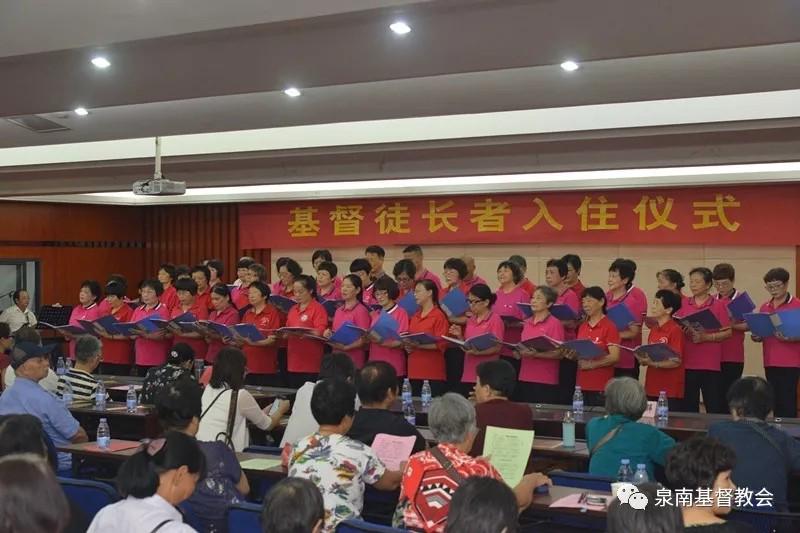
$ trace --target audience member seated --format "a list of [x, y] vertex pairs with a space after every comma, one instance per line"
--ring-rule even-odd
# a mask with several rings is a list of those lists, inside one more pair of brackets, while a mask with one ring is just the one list
[[154, 533], [195, 533], [195, 529], [183, 523], [182, 515], [175, 507], [192, 495], [199, 480], [203, 478], [205, 471], [205, 458], [195, 439], [183, 433], [173, 431], [158, 439], [145, 443], [140, 451], [128, 458], [121, 466], [116, 480], [117, 488], [124, 499], [99, 510], [86, 533]]
[[658, 499], [658, 491], [663, 488], [658, 483], [645, 483], [637, 486], [638, 491], [647, 497], [648, 503], [645, 509], [636, 509], [627, 504], [623, 504], [618, 498], [614, 498], [608, 507], [607, 520], [607, 533], [680, 533], [684, 531], [683, 521], [680, 508], [674, 504], [674, 494], [671, 495], [673, 505], [656, 505]]
[[734, 483], [741, 487], [747, 487], [755, 493], [765, 487], [773, 496], [773, 509], [777, 511], [788, 511], [787, 490], [788, 478], [791, 472], [800, 470], [800, 443], [787, 433], [765, 421], [774, 409], [774, 393], [771, 384], [761, 377], [745, 377], [734, 382], [727, 394], [728, 405], [734, 420], [717, 422], [709, 428], [708, 435], [716, 438], [733, 449], [738, 457], [747, 457], [747, 460], [738, 461], [732, 476]]
[[324, 354], [321, 362], [318, 382], [307, 382], [297, 390], [290, 417], [280, 444], [281, 448], [288, 444], [292, 444], [305, 437], [317, 431], [319, 427], [311, 412], [311, 399], [315, 384], [326, 379], [339, 379], [354, 383], [356, 370], [352, 359], [346, 354], [339, 352]]
[[140, 402], [143, 404], [150, 404], [154, 403], [157, 393], [174, 382], [184, 378], [193, 378], [194, 375], [192, 370], [195, 356], [195, 353], [191, 346], [185, 343], [177, 343], [171, 347], [167, 355], [167, 361], [164, 365], [148, 369], [142, 385]]
[[[41, 421], [45, 431], [57, 447], [71, 443], [84, 442], [88, 440], [86, 432], [72, 415], [64, 404], [37, 384], [46, 376], [49, 369], [49, 356], [52, 346], [44, 347], [26, 342], [18, 342], [11, 353], [11, 366], [14, 370], [17, 378], [12, 386], [0, 396], [0, 414], [31, 414]], [[71, 465], [71, 455], [64, 453], [59, 453], [59, 472], [68, 472]]]
[[398, 385], [396, 371], [392, 365], [384, 361], [375, 361], [366, 364], [359, 373], [357, 381], [358, 385], [358, 397], [361, 403], [361, 407], [355, 414], [348, 436], [371, 446], [376, 435], [381, 433], [398, 436], [416, 436], [413, 452], [423, 451], [427, 446], [424, 437], [400, 414], [389, 411], [398, 396]]
[[[27, 342], [42, 346], [41, 336], [32, 326], [23, 326], [13, 335], [15, 343]], [[58, 375], [50, 368], [48, 368], [47, 376], [38, 382], [40, 386], [52, 394], [56, 394], [59, 380]], [[4, 389], [8, 389], [12, 385], [16, 378], [16, 373], [12, 371], [8, 371], [4, 373]]]
[[99, 365], [102, 358], [102, 345], [100, 340], [93, 336], [82, 336], [76, 338], [75, 359], [75, 366], [69, 369], [67, 373], [59, 378], [57, 397], [62, 398], [67, 382], [71, 386], [74, 401], [93, 401], [96, 394], [98, 382], [92, 374]]
[[594, 418], [587, 423], [586, 428], [587, 447], [590, 451], [589, 473], [596, 475], [615, 477], [619, 469], [621, 459], [629, 459], [633, 469], [639, 464], [645, 464], [649, 478], [654, 480], [654, 464], [664, 465], [667, 452], [675, 445], [675, 440], [655, 427], [637, 422], [647, 409], [647, 398], [643, 387], [639, 381], [629, 377], [621, 377], [609, 381], [605, 389], [605, 409], [607, 414], [601, 418]]
[[[249, 483], [241, 468], [235, 453], [222, 441], [205, 442], [199, 441], [198, 444], [205, 457], [206, 469], [205, 477], [197, 484], [194, 492], [187, 502], [191, 511], [204, 525], [203, 531], [222, 533], [227, 531], [227, 509], [229, 505], [241, 502], [249, 491]], [[165, 431], [177, 431], [193, 437], [197, 434], [201, 412], [201, 389], [197, 382], [188, 375], [166, 385], [156, 396], [155, 404], [160, 424]]]
[[69, 521], [70, 511], [66, 498], [52, 471], [44, 459], [34, 454], [17, 454], [0, 458], [0, 531], [11, 533], [64, 533]]
[[322, 496], [314, 483], [305, 479], [289, 477], [282, 480], [271, 488], [264, 501], [262, 515], [262, 533], [320, 533], [322, 530], [325, 512]]
[[345, 436], [352, 425], [354, 412], [355, 388], [351, 383], [336, 379], [326, 379], [316, 385], [311, 398], [311, 411], [319, 426], [319, 430], [288, 447], [288, 476], [308, 479], [315, 483], [322, 493], [325, 509], [324, 532], [333, 532], [340, 522], [349, 519], [358, 519], [362, 513], [365, 484], [369, 484], [379, 490], [395, 490], [400, 483], [401, 472], [388, 470], [368, 445]]
[[9, 325], [12, 333], [17, 331], [20, 327], [27, 326], [35, 327], [37, 323], [37, 318], [29, 306], [30, 302], [30, 297], [28, 292], [24, 289], [18, 289], [12, 293], [13, 304], [0, 313], [0, 323], [5, 323]]
[[[272, 406], [268, 406], [262, 410], [250, 392], [243, 388], [246, 369], [246, 359], [243, 352], [237, 348], [227, 347], [219, 351], [217, 360], [214, 365], [209, 385], [205, 388], [202, 398], [202, 411], [197, 438], [202, 441], [210, 441], [223, 440], [229, 443], [235, 451], [243, 451], [249, 444], [248, 422], [263, 430], [268, 430], [278, 425], [283, 415], [288, 411], [289, 401], [275, 400], [281, 402], [276, 412], [271, 415], [267, 414]], [[237, 391], [236, 411], [230, 420], [233, 391]]]
[[465, 480], [457, 489], [453, 495], [447, 520], [446, 533], [516, 533], [518, 529], [518, 510], [516, 498], [512, 490], [503, 482], [487, 477], [479, 477], [473, 476]]
[[[749, 533], [755, 531], [748, 524], [732, 521], [726, 521], [723, 517], [731, 512], [735, 497], [736, 486], [731, 478], [731, 473], [736, 463], [735, 451], [712, 437], [698, 436], [678, 444], [668, 455], [666, 467], [666, 475], [671, 489], [676, 490], [687, 489], [693, 493], [692, 505], [681, 507], [685, 531], [693, 533]], [[698, 500], [698, 488], [708, 492], [710, 501]]]
[[484, 439], [487, 425], [514, 429], [533, 430], [532, 412], [528, 404], [516, 403], [509, 400], [512, 396], [516, 382], [516, 372], [512, 365], [503, 359], [481, 362], [477, 368], [477, 381], [474, 387], [476, 418], [477, 427], [479, 431], [469, 455], [477, 457], [483, 454]]
[[[0, 322], [0, 391], [4, 390], [5, 386], [5, 377], [6, 371], [9, 367], [11, 362], [9, 355], [14, 342], [9, 325], [6, 323]], [[13, 370], [8, 372], [13, 374]]]
[[[483, 457], [473, 458], [466, 453], [472, 448], [477, 432], [475, 408], [465, 397], [455, 393], [447, 393], [433, 401], [428, 414], [429, 425], [435, 439], [439, 444], [431, 449], [412, 455], [404, 472], [401, 486], [400, 501], [393, 522], [396, 527], [404, 527], [428, 533], [440, 533], [444, 531], [450, 506], [452, 495], [464, 480], [472, 476], [487, 477], [503, 481], [499, 472]], [[538, 486], [551, 483], [547, 477], [537, 472], [526, 476], [513, 490], [520, 510], [527, 508], [531, 503], [534, 489]]]

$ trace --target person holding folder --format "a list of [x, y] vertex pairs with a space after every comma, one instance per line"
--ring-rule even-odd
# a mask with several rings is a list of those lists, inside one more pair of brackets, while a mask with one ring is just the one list
[[421, 246], [417, 245], [410, 245], [403, 249], [403, 258], [412, 261], [415, 268], [415, 281], [427, 279], [434, 282], [440, 292], [442, 287], [440, 279], [437, 275], [429, 271], [423, 264], [424, 256]]
[[[576, 317], [581, 315], [580, 293], [576, 293], [568, 283], [569, 267], [565, 259], [554, 259], [547, 260], [545, 274], [545, 283], [557, 292], [557, 297], [554, 305], [564, 305], [570, 308]], [[575, 386], [575, 382], [577, 374], [577, 363], [571, 359], [561, 358], [559, 365], [559, 373], [558, 380], [560, 395], [553, 403], [570, 404]], [[564, 330], [564, 340], [574, 340], [577, 334], [577, 330], [580, 320], [560, 320]]]
[[[750, 329], [744, 320], [735, 320], [729, 309], [728, 313], [731, 318], [731, 337], [722, 342], [722, 350], [721, 368], [722, 376], [722, 388], [726, 394], [732, 384], [742, 376], [744, 364], [744, 344], [745, 332]], [[723, 302], [727, 308], [730, 303], [741, 294], [734, 286], [735, 278], [735, 271], [733, 265], [726, 263], [716, 264], [712, 272], [712, 277], [716, 293], [715, 297]]]
[[[103, 374], [120, 375], [130, 375], [133, 359], [133, 343], [130, 338], [108, 331], [95, 323], [95, 330], [102, 339], [102, 356], [101, 369]], [[111, 281], [105, 285], [105, 291], [108, 310], [108, 316], [112, 316], [117, 322], [131, 322], [133, 314], [133, 310], [124, 300], [127, 290], [127, 286], [119, 281]]]
[[575, 254], [566, 254], [561, 259], [566, 263], [568, 268], [566, 280], [567, 286], [579, 297], [581, 297], [585, 288], [580, 279], [582, 264], [581, 258]]
[[[753, 341], [763, 343], [763, 361], [766, 379], [774, 389], [775, 397], [775, 405], [774, 416], [779, 417], [797, 417], [797, 394], [798, 378], [800, 374], [800, 338], [786, 338], [777, 329], [774, 336], [763, 338], [752, 336]], [[764, 313], [773, 313], [800, 308], [800, 301], [789, 293], [789, 272], [782, 268], [773, 268], [766, 273], [763, 279], [767, 290], [771, 298], [761, 306], [759, 312]]]
[[[328, 324], [328, 314], [324, 307], [317, 301], [316, 284], [314, 278], [308, 275], [302, 274], [296, 278], [292, 291], [297, 302], [288, 312], [285, 323], [287, 327], [308, 328], [311, 335], [321, 336]], [[287, 351], [287, 383], [289, 387], [299, 388], [307, 381], [316, 381], [319, 371], [324, 349], [323, 345], [320, 341], [304, 337], [302, 334], [288, 334]]]
[[[633, 285], [637, 267], [636, 263], [629, 259], [619, 258], [612, 262], [608, 272], [608, 285], [609, 289], [606, 294], [609, 311], [618, 305], [624, 305], [630, 313], [633, 319], [624, 330], [618, 328], [622, 346], [629, 348], [634, 348], [642, 344], [642, 327], [644, 316], [647, 311], [647, 297], [641, 289]], [[631, 352], [623, 349], [620, 354], [620, 359], [615, 368], [615, 376], [627, 376], [638, 380], [639, 374], [638, 363]]]
[[201, 265], [197, 265], [191, 269], [191, 277], [195, 282], [197, 286], [197, 294], [196, 299], [199, 305], [203, 306], [210, 312], [213, 308], [211, 303], [210, 288], [210, 272], [207, 266]]
[[[444, 357], [445, 341], [439, 340], [433, 343], [421, 344], [412, 341], [404, 340], [404, 346], [408, 356], [408, 374], [414, 395], [419, 395], [424, 380], [429, 380], [433, 396], [438, 396], [446, 393], [446, 370]], [[449, 327], [449, 323], [445, 314], [439, 307], [439, 292], [438, 285], [430, 279], [421, 279], [416, 282], [414, 292], [419, 309], [410, 319], [409, 334], [423, 333], [439, 338], [447, 334]]]
[[604, 351], [604, 355], [591, 359], [582, 359], [574, 350], [562, 349], [563, 356], [578, 361], [578, 366], [576, 385], [582, 388], [585, 405], [598, 406], [604, 405], [603, 392], [608, 381], [614, 378], [614, 367], [619, 359], [619, 333], [615, 325], [607, 316], [607, 302], [605, 292], [599, 286], [594, 286], [585, 289], [582, 295], [582, 305], [583, 311], [587, 318], [579, 327], [576, 339], [588, 339]]
[[372, 280], [370, 278], [371, 267], [369, 261], [363, 258], [357, 258], [351, 262], [349, 269], [351, 274], [360, 278], [362, 288], [361, 299], [368, 307], [376, 303], [373, 296]]
[[660, 361], [653, 361], [645, 352], [634, 352], [639, 364], [647, 367], [645, 385], [646, 394], [650, 400], [657, 400], [661, 391], [666, 391], [669, 411], [684, 411], [682, 403], [684, 394], [685, 370], [681, 360], [684, 350], [684, 335], [679, 324], [671, 317], [681, 309], [681, 297], [672, 290], [662, 289], [657, 292], [651, 303], [648, 317], [655, 322], [650, 329], [647, 344], [664, 343], [677, 354], [676, 358]]
[[663, 269], [656, 274], [657, 284], [657, 290], [669, 290], [680, 296], [683, 305], [685, 304], [686, 296], [682, 291], [685, 286], [684, 278], [682, 274], [676, 270], [672, 269]]
[[248, 375], [244, 378], [247, 384], [266, 386], [284, 386], [280, 378], [277, 354], [277, 338], [275, 332], [281, 325], [281, 317], [279, 312], [269, 301], [271, 290], [265, 282], [259, 280], [250, 283], [248, 291], [248, 300], [250, 306], [245, 313], [242, 322], [255, 326], [265, 339], [258, 341], [236, 335], [236, 342], [242, 349], [247, 359]]
[[[542, 352], [520, 346], [517, 352], [521, 359], [521, 366], [514, 399], [521, 402], [554, 404], [561, 403], [563, 395], [560, 390], [559, 373], [562, 352], [558, 349]], [[554, 289], [548, 286], [538, 286], [531, 299], [532, 316], [525, 320], [521, 337], [522, 342], [535, 338], [545, 336], [555, 341], [565, 341], [565, 331], [562, 322], [550, 313], [550, 308], [556, 303], [558, 295]], [[574, 294], [571, 290], [565, 289], [570, 294]]]
[[409, 259], [402, 259], [396, 263], [393, 269], [393, 275], [398, 285], [399, 291], [398, 300], [404, 296], [409, 292], [414, 290], [416, 270], [414, 263]]
[[725, 398], [726, 391], [722, 388], [721, 366], [723, 341], [731, 337], [730, 319], [727, 308], [723, 302], [710, 295], [712, 284], [712, 271], [704, 267], [698, 267], [691, 270], [689, 277], [689, 286], [692, 296], [686, 299], [681, 309], [680, 317], [685, 317], [705, 309], [709, 309], [721, 326], [720, 331], [703, 331], [684, 326], [685, 342], [684, 350], [685, 384], [684, 409], [689, 412], [699, 412], [699, 402], [701, 390], [707, 413], [728, 413]]
[[[409, 317], [405, 310], [396, 303], [399, 296], [399, 288], [396, 282], [388, 276], [383, 276], [375, 281], [373, 293], [378, 303], [382, 306], [382, 310], [372, 312], [370, 328], [374, 327], [384, 313], [393, 319], [398, 325], [397, 334], [406, 334], [409, 329]], [[398, 377], [403, 377], [407, 376], [406, 365], [406, 356], [401, 339], [383, 339], [379, 342], [372, 339], [369, 346], [369, 361], [383, 361], [393, 366]]]
[[302, 268], [294, 259], [287, 257], [281, 257], [275, 262], [279, 280], [272, 285], [271, 289], [271, 293], [289, 298], [293, 298], [294, 283], [302, 274]]
[[157, 278], [162, 285], [163, 289], [163, 292], [160, 298], [161, 303], [165, 305], [170, 312], [178, 303], [178, 299], [175, 287], [174, 288], [175, 272], [175, 265], [171, 263], [164, 263], [160, 265], [157, 275]]
[[[336, 309], [331, 328], [326, 328], [323, 334], [324, 337], [329, 338], [347, 322], [364, 329], [369, 329], [371, 321], [368, 308], [362, 300], [363, 289], [361, 278], [353, 273], [343, 277], [341, 288], [342, 298], [345, 303]], [[364, 349], [364, 337], [360, 336], [348, 345], [331, 343], [332, 350], [346, 353], [352, 359], [356, 369], [361, 369], [364, 365], [366, 357]]]
[[[68, 324], [74, 326], [80, 327], [79, 320], [92, 321], [100, 318], [100, 309], [98, 306], [98, 302], [101, 297], [101, 291], [99, 283], [94, 280], [85, 280], [81, 284], [78, 296], [79, 305], [74, 307], [71, 313]], [[69, 359], [75, 360], [75, 356], [76, 336], [60, 329], [60, 333], [68, 340]]]
[[[502, 317], [506, 325], [503, 342], [516, 344], [520, 341], [523, 322], [525, 315], [517, 304], [530, 302], [530, 295], [520, 285], [523, 279], [523, 274], [518, 264], [509, 260], [500, 262], [497, 271], [497, 277], [500, 285], [496, 292], [496, 300], [492, 308], [494, 312]], [[511, 348], [504, 346], [501, 350], [501, 356], [510, 362], [518, 375], [520, 367], [520, 361], [515, 358]]]
[[[136, 371], [138, 376], [143, 377], [149, 368], [165, 364], [172, 341], [168, 338], [165, 329], [149, 333], [142, 332], [134, 335], [135, 340], [134, 344]], [[164, 320], [169, 320], [169, 312], [166, 307], [159, 299], [163, 292], [163, 285], [156, 279], [148, 279], [141, 282], [139, 291], [140, 295], [141, 305], [134, 310], [131, 322], [138, 322], [146, 318], [158, 318]]]
[[317, 277], [318, 297], [327, 300], [341, 300], [342, 298], [340, 287], [341, 281], [338, 284], [334, 281], [337, 280], [338, 268], [333, 262], [323, 261], [316, 266]]
[[[460, 292], [466, 299], [470, 287], [463, 281], [468, 273], [467, 265], [462, 259], [450, 257], [443, 265], [444, 282], [440, 298], [440, 304], [448, 317], [450, 323], [449, 335], [458, 338], [463, 338], [463, 329], [467, 321], [468, 307], [465, 313], [457, 315], [448, 309], [444, 300], [448, 294], [453, 293], [451, 297], [457, 296], [456, 291]], [[462, 376], [464, 372], [465, 356], [464, 352], [459, 346], [448, 345], [444, 353], [445, 358], [448, 390], [454, 391], [462, 387]]]
[[[178, 304], [171, 312], [170, 319], [175, 319], [189, 312], [196, 320], [207, 320], [209, 315], [209, 311], [207, 307], [198, 301], [197, 297], [198, 287], [195, 281], [190, 278], [182, 278], [175, 281], [175, 286], [178, 297]], [[193, 351], [195, 358], [204, 360], [206, 356], [208, 345], [202, 335], [196, 331], [188, 332], [176, 326], [171, 328], [173, 339], [173, 345], [181, 343], [187, 344]]]
[[[235, 305], [233, 304], [230, 291], [226, 285], [216, 285], [211, 291], [211, 302], [214, 309], [209, 316], [209, 321], [227, 326], [231, 326], [237, 324], [239, 320], [239, 314]], [[211, 329], [207, 329], [205, 337], [208, 344], [205, 358], [207, 363], [212, 365], [216, 362], [218, 353], [225, 345], [230, 343], [230, 337], [224, 337], [217, 332]]]

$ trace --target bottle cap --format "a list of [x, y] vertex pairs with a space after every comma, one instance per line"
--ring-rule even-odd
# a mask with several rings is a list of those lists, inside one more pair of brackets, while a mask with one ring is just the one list
[[630, 464], [630, 460], [628, 459], [621, 459], [621, 464], [625, 465], [629, 465]]
[[646, 469], [646, 466], [647, 465], [639, 463], [641, 464], [637, 464], [637, 469]]
[[108, 420], [104, 417], [102, 418], [100, 418], [100, 422], [105, 422]]

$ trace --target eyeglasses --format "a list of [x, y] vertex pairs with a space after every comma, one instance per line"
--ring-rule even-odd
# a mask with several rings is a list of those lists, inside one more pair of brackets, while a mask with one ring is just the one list
[[475, 305], [484, 300], [476, 299], [469, 299], [467, 300], [469, 305]]
[[776, 282], [770, 282], [765, 284], [765, 289], [768, 290], [775, 290], [780, 289], [785, 285], [783, 282], [779, 281], [774, 281]]

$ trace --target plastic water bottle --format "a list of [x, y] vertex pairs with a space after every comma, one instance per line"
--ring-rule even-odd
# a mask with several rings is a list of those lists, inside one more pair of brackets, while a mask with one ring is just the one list
[[635, 485], [646, 483], [650, 480], [647, 473], [645, 464], [637, 464], [636, 472], [634, 474], [631, 482]]
[[402, 387], [401, 398], [403, 404], [407, 404], [412, 403], [412, 391], [410, 382], [408, 378], [405, 378]]
[[658, 420], [664, 420], [668, 419], [669, 414], [668, 401], [666, 391], [660, 391], [659, 396], [657, 402], [656, 413]]
[[105, 409], [106, 403], [106, 390], [103, 381], [98, 381], [98, 382], [95, 394], [95, 407], [98, 409]]
[[575, 421], [571, 411], [566, 411], [562, 424], [562, 445], [566, 448], [575, 448]]
[[620, 463], [620, 467], [618, 471], [617, 478], [617, 482], [625, 482], [629, 483], [632, 482], [633, 476], [630, 466], [630, 459], [621, 459]]
[[97, 432], [97, 442], [98, 448], [103, 449], [107, 449], [109, 446], [111, 438], [110, 429], [106, 418], [101, 418], [98, 425]]
[[134, 385], [130, 384], [127, 391], [126, 400], [126, 404], [127, 412], [131, 413], [136, 412], [138, 400], [137, 402], [137, 396]]
[[205, 363], [203, 359], [195, 359], [194, 364], [194, 369], [196, 380], [199, 381], [204, 371]]
[[584, 401], [582, 391], [580, 386], [576, 386], [575, 391], [573, 397], [573, 411], [577, 414], [582, 414], [584, 410]]
[[421, 391], [421, 400], [423, 408], [425, 409], [429, 408], [432, 402], [432, 393], [430, 384], [428, 380], [424, 380]]
[[64, 404], [68, 407], [73, 402], [74, 396], [73, 390], [70, 382], [65, 380], [61, 398]]
[[416, 426], [416, 421], [415, 410], [412, 402], [408, 402], [403, 405], [403, 411], [404, 417], [412, 426]]
[[57, 361], [56, 368], [56, 373], [58, 376], [62, 376], [66, 374], [67, 372], [67, 368], [63, 357], [59, 357]]

